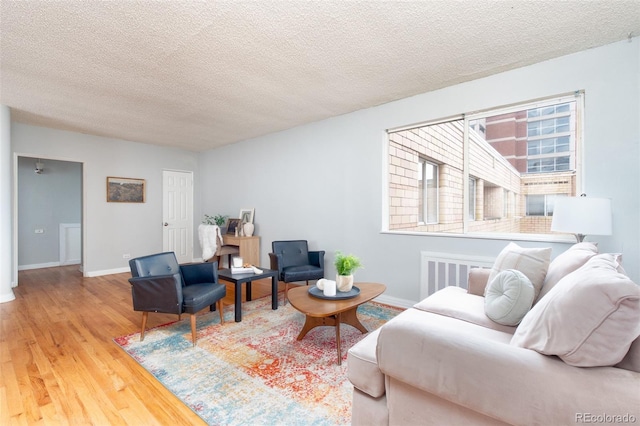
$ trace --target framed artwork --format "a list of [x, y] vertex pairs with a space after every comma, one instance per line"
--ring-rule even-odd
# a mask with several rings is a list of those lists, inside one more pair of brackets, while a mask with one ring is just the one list
[[227, 224], [228, 228], [227, 230], [227, 234], [235, 234], [236, 230], [240, 226], [241, 222], [241, 219], [237, 218], [233, 218], [228, 220]]
[[255, 208], [243, 208], [240, 210], [239, 217], [242, 223], [253, 223], [254, 219], [254, 216]]
[[107, 202], [145, 203], [145, 180], [141, 179], [117, 177], [107, 177], [106, 185], [107, 195]]

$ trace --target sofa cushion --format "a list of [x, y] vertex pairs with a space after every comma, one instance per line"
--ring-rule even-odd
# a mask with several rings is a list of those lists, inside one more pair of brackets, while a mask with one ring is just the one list
[[492, 320], [500, 324], [514, 326], [520, 323], [522, 319], [531, 308], [534, 298], [534, 288], [529, 279], [520, 271], [510, 269], [501, 272], [490, 282], [487, 288], [484, 303], [485, 314]]
[[413, 306], [416, 309], [457, 319], [488, 328], [512, 334], [515, 332], [515, 327], [502, 325], [493, 321], [485, 314], [484, 303], [484, 297], [469, 294], [463, 289], [458, 287], [450, 286], [435, 293]]
[[547, 271], [542, 288], [534, 303], [535, 304], [545, 295], [565, 276], [582, 266], [592, 257], [598, 253], [597, 243], [588, 242], [581, 242], [575, 244], [552, 260]]
[[378, 329], [370, 333], [348, 350], [347, 359], [348, 368], [347, 373], [349, 379], [354, 386], [356, 388], [375, 398], [380, 397], [385, 394], [385, 383], [384, 376], [380, 371], [377, 364], [376, 351], [378, 336], [380, 332], [380, 327]]
[[529, 312], [521, 322], [511, 341], [513, 345], [531, 349], [547, 355], [557, 355], [568, 364], [582, 367], [611, 366], [621, 361], [627, 353], [631, 344], [640, 334], [640, 288], [625, 275], [619, 271], [619, 257], [611, 254], [598, 254], [588, 260], [585, 265], [563, 278]]
[[535, 292], [534, 301], [538, 295], [543, 285], [544, 281], [550, 261], [551, 248], [523, 248], [514, 243], [509, 243], [501, 252], [495, 260], [488, 282], [492, 282], [499, 273], [508, 269], [515, 269], [527, 276], [533, 285]]

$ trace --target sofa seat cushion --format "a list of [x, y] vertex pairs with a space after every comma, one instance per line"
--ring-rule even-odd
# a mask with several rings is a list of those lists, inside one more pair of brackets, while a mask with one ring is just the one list
[[534, 288], [529, 279], [522, 272], [515, 270], [505, 270], [498, 274], [489, 285], [486, 291], [485, 300], [485, 313], [492, 320], [500, 324], [512, 326], [518, 325], [531, 307], [534, 299]]
[[534, 350], [547, 355], [556, 355], [568, 364], [583, 367], [611, 366], [617, 364], [625, 357], [632, 343], [640, 334], [640, 287], [634, 283], [620, 271], [619, 256], [611, 254], [598, 254], [589, 259], [585, 265], [565, 277], [544, 296], [525, 317], [519, 326], [512, 340], [513, 345]]
[[385, 393], [385, 383], [384, 376], [380, 371], [377, 364], [376, 351], [377, 342], [380, 328], [370, 333], [348, 350], [347, 359], [348, 368], [347, 373], [348, 378], [355, 388], [375, 398], [382, 397]]
[[493, 321], [486, 315], [484, 305], [484, 297], [471, 294], [468, 294], [466, 290], [458, 287], [450, 286], [435, 293], [413, 306], [416, 309], [457, 319], [492, 329], [512, 334], [516, 331], [516, 327], [499, 324]]

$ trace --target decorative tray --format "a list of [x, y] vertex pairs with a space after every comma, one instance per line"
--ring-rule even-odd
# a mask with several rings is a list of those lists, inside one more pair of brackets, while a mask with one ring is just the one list
[[354, 285], [351, 290], [347, 292], [343, 292], [337, 291], [335, 296], [325, 296], [322, 290], [315, 286], [311, 286], [308, 291], [311, 296], [322, 299], [331, 300], [341, 300], [354, 298], [360, 294], [360, 289]]

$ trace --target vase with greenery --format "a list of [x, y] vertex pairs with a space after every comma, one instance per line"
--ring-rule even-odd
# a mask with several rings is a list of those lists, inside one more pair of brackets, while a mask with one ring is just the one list
[[336, 286], [338, 291], [345, 292], [350, 291], [353, 285], [353, 272], [357, 269], [363, 267], [359, 258], [351, 254], [346, 255], [337, 250], [334, 263], [337, 273], [336, 278]]

